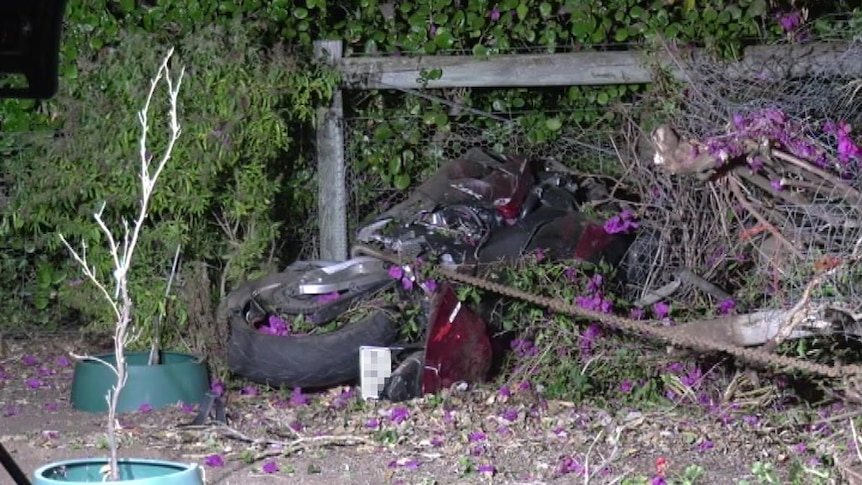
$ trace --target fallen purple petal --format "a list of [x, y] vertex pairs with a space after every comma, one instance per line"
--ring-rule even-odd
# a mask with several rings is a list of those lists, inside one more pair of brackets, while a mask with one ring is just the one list
[[404, 407], [395, 407], [390, 410], [389, 417], [390, 421], [395, 424], [399, 424], [405, 421], [410, 418], [410, 413], [408, 409]]
[[206, 457], [204, 461], [204, 464], [209, 467], [216, 468], [224, 467], [225, 463], [224, 458], [218, 454], [213, 454]]
[[253, 385], [248, 385], [250, 386], [243, 387], [240, 392], [241, 395], [250, 396], [255, 396], [259, 395], [259, 391], [257, 387]]
[[517, 409], [506, 409], [502, 414], [502, 418], [507, 421], [509, 422], [513, 422], [517, 420], [519, 415], [519, 413]]
[[662, 319], [667, 318], [670, 314], [670, 305], [664, 302], [658, 302], [653, 305], [653, 313], [657, 319]]
[[211, 382], [210, 390], [212, 394], [218, 397], [223, 395], [226, 389], [225, 384], [220, 380], [216, 379]]
[[626, 393], [630, 393], [633, 388], [633, 382], [630, 380], [625, 380], [620, 383], [619, 388], [621, 392]]
[[189, 414], [194, 413], [197, 411], [197, 406], [194, 404], [190, 403], [180, 402], [179, 404], [179, 408], [180, 408], [182, 412]]
[[294, 406], [301, 406], [309, 404], [309, 399], [307, 395], [303, 394], [302, 389], [298, 387], [292, 390], [290, 400], [290, 404]]
[[557, 469], [558, 474], [568, 474], [573, 473], [579, 475], [584, 474], [584, 468], [577, 460], [570, 456], [562, 459], [560, 464]]

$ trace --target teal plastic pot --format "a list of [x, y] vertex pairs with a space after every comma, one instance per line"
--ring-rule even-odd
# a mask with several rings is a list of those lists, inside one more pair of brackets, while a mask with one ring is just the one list
[[[180, 463], [160, 460], [138, 459], [120, 459], [119, 463], [121, 483], [128, 485], [204, 485], [202, 469], [196, 464]], [[41, 485], [87, 483], [101, 483], [106, 481], [100, 470], [109, 462], [104, 458], [92, 458], [61, 461], [49, 464], [39, 468], [35, 471], [33, 485]]]
[[[176, 352], [161, 352], [160, 365], [147, 365], [149, 352], [127, 352], [126, 357], [128, 378], [125, 386], [121, 392], [118, 404], [118, 412], [126, 412], [138, 410], [144, 405], [157, 409], [183, 402], [189, 404], [200, 404], [204, 400], [209, 388], [208, 372], [204, 360], [194, 355]], [[116, 377], [112, 370], [104, 364], [91, 360], [82, 360], [77, 362], [74, 371], [71, 394], [71, 403], [76, 410], [98, 413], [107, 411], [106, 394], [116, 382]], [[115, 353], [94, 356], [112, 364], [116, 363]]]

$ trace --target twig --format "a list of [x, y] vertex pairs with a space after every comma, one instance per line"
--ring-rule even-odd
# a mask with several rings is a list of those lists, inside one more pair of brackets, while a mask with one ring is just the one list
[[780, 242], [788, 248], [798, 259], [803, 259], [803, 255], [791, 242], [787, 240], [781, 232], [761, 214], [753, 207], [741, 190], [741, 182], [730, 176], [730, 188], [738, 202], [761, 224]]
[[805, 318], [807, 314], [800, 314], [805, 306], [810, 302], [811, 293], [815, 287], [821, 285], [823, 274], [814, 277], [806, 286], [800, 299], [787, 313], [786, 322], [780, 326], [775, 336], [764, 344], [763, 349], [768, 352], [772, 351], [779, 345], [788, 339], [793, 332]]
[[153, 334], [150, 354], [148, 360], [148, 365], [155, 365], [159, 364], [160, 354], [159, 356], [161, 333], [161, 325], [164, 317], [168, 310], [168, 300], [173, 281], [177, 273], [177, 269], [180, 255], [181, 244], [178, 244], [176, 250], [173, 261], [171, 270], [164, 294], [165, 307], [163, 311], [160, 311], [155, 323], [155, 328]]
[[853, 422], [852, 418], [848, 418], [854, 442], [854, 446], [857, 458], [859, 459], [860, 463], [862, 463], [862, 450], [860, 450], [860, 443], [857, 432], [855, 424]]
[[862, 195], [857, 191], [833, 175], [797, 157], [783, 151], [774, 148], [770, 151], [770, 155], [774, 157], [792, 164], [802, 169], [812, 173], [829, 182], [836, 188], [840, 190], [848, 197], [852, 196], [858, 203], [862, 202]]
[[255, 438], [247, 435], [236, 429], [224, 424], [218, 424], [214, 427], [226, 437], [255, 445], [276, 446], [281, 448], [279, 454], [287, 456], [308, 448], [315, 447], [344, 446], [361, 444], [368, 445], [374, 445], [373, 441], [360, 436], [348, 435], [327, 435], [303, 436], [291, 428], [292, 433], [298, 436], [296, 439], [288, 441], [266, 438]]

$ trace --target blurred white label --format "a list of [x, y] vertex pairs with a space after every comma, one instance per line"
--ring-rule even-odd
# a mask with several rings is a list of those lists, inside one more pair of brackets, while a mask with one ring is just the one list
[[360, 383], [361, 395], [363, 399], [378, 399], [385, 386], [386, 382], [390, 378], [392, 370], [391, 355], [390, 349], [385, 347], [380, 347], [362, 346], [360, 349]]

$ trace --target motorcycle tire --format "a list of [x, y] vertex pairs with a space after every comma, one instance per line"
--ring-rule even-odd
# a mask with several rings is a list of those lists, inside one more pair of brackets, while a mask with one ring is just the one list
[[323, 388], [356, 381], [359, 376], [359, 350], [361, 346], [390, 346], [398, 337], [398, 327], [388, 310], [378, 310], [359, 322], [347, 325], [335, 331], [321, 334], [275, 336], [262, 333], [246, 318], [255, 290], [262, 283], [278, 282], [280, 278], [266, 277], [242, 286], [227, 296], [219, 307], [217, 314], [218, 324], [228, 325], [230, 329], [228, 348], [228, 366], [235, 374], [264, 385], [306, 388]]

